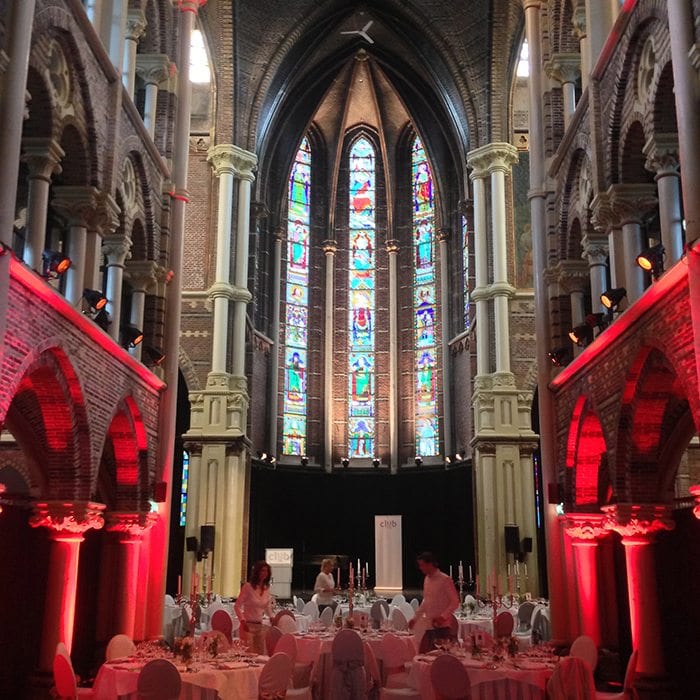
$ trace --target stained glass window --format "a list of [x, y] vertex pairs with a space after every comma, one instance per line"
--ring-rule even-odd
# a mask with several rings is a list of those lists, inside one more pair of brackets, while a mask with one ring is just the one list
[[470, 326], [470, 318], [469, 307], [470, 303], [469, 286], [469, 237], [466, 217], [462, 217], [462, 262], [463, 284], [464, 323], [465, 330], [469, 330]]
[[287, 239], [286, 311], [285, 326], [283, 408], [283, 455], [306, 455], [307, 415], [308, 295], [309, 271], [311, 160], [311, 152], [308, 140], [304, 138], [296, 155], [289, 181]]
[[183, 451], [182, 473], [181, 484], [180, 514], [179, 521], [180, 526], [183, 527], [186, 525], [186, 517], [188, 496], [189, 468], [189, 454], [187, 451]]
[[413, 223], [414, 249], [414, 319], [415, 341], [415, 391], [416, 455], [433, 456], [439, 454], [439, 433], [437, 387], [437, 341], [435, 328], [436, 316], [436, 288], [435, 271], [434, 200], [433, 180], [430, 167], [421, 140], [416, 136], [412, 150]]
[[359, 138], [352, 146], [349, 157], [349, 234], [348, 363], [348, 453], [349, 457], [374, 457], [375, 440], [375, 269], [376, 265], [375, 218], [376, 201], [375, 178], [375, 151], [371, 143], [365, 138]]

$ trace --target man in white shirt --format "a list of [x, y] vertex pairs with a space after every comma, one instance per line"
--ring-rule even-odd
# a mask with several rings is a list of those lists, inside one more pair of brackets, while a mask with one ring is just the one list
[[409, 625], [415, 632], [417, 645], [421, 652], [425, 651], [425, 647], [433, 648], [435, 639], [442, 638], [450, 638], [454, 635], [450, 628], [453, 614], [460, 606], [460, 600], [453, 581], [449, 576], [440, 571], [437, 561], [431, 552], [425, 552], [418, 556], [417, 562], [421, 572], [425, 575], [422, 601]]

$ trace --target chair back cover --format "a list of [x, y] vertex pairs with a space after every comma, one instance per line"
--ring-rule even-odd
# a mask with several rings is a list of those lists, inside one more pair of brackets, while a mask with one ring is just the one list
[[333, 666], [331, 680], [331, 692], [330, 697], [334, 700], [353, 700], [366, 697], [366, 684], [364, 666], [364, 651], [362, 639], [358, 633], [350, 629], [342, 629], [335, 637], [332, 644], [332, 651]]
[[411, 620], [415, 615], [415, 610], [410, 603], [405, 602], [398, 604], [398, 608], [403, 614], [407, 621]]
[[305, 603], [303, 599], [304, 598], [298, 597], [295, 602], [296, 608], [298, 612], [303, 612], [305, 604]]
[[293, 662], [285, 653], [275, 653], [266, 663], [261, 672], [259, 679], [259, 697], [262, 700], [275, 700], [284, 698], [289, 685], [293, 670]]
[[469, 594], [468, 593], [465, 597], [464, 602], [466, 604], [470, 604], [476, 606], [476, 599], [473, 595]]
[[175, 601], [173, 597], [174, 596], [168, 595], [170, 594], [165, 594], [165, 604], [171, 606], [175, 605]]
[[325, 608], [320, 614], [319, 621], [327, 628], [331, 626], [333, 622], [333, 610], [330, 606]]
[[405, 596], [402, 594], [397, 594], [392, 598], [391, 603], [392, 606], [395, 606], [401, 603], [406, 602]]
[[629, 659], [624, 680], [624, 691], [634, 691], [634, 686], [636, 678], [638, 651], [634, 650]]
[[179, 672], [170, 661], [163, 659], [156, 659], [147, 663], [140, 672], [137, 681], [137, 697], [141, 700], [178, 700], [182, 684]]
[[[377, 600], [372, 605], [370, 609], [370, 616], [373, 622], [373, 627], [378, 628], [380, 627], [382, 623], [387, 617], [387, 612], [384, 606], [385, 601]], [[388, 608], [388, 603], [386, 607]]]
[[585, 635], [581, 635], [575, 639], [570, 650], [570, 655], [582, 659], [587, 662], [593, 672], [594, 672], [598, 661], [598, 654], [596, 646], [593, 640], [589, 637]]
[[110, 661], [116, 659], [130, 656], [135, 653], [136, 649], [135, 644], [129, 636], [124, 634], [117, 634], [110, 639], [105, 652], [106, 661]]
[[418, 608], [420, 604], [417, 598], [416, 599], [415, 597], [411, 599], [410, 604], [414, 611]]
[[437, 696], [444, 700], [469, 700], [471, 696], [471, 689], [469, 676], [466, 669], [456, 657], [446, 654], [437, 658], [431, 665], [430, 674], [431, 684]]
[[569, 656], [561, 659], [547, 685], [547, 697], [551, 700], [595, 700], [596, 695], [592, 669], [586, 661], [577, 657]]
[[385, 669], [403, 669], [404, 664], [410, 660], [408, 649], [405, 643], [397, 636], [388, 632], [382, 638], [381, 643], [381, 654]]
[[533, 615], [535, 608], [535, 604], [531, 601], [525, 601], [518, 607], [518, 617], [520, 629], [524, 631], [531, 628]]
[[321, 639], [317, 637], [307, 637], [302, 644], [297, 644], [297, 663], [305, 664], [314, 663], [318, 660], [321, 650]]
[[504, 637], [510, 637], [513, 631], [514, 623], [514, 618], [510, 612], [502, 612], [497, 615], [495, 625], [495, 635], [497, 638]]
[[277, 625], [281, 631], [285, 634], [292, 634], [298, 631], [298, 624], [296, 620], [293, 616], [289, 615], [284, 615], [279, 618]]
[[319, 610], [318, 606], [316, 602], [312, 600], [307, 603], [303, 606], [302, 613], [310, 617], [311, 620], [314, 621], [318, 620], [319, 616]]
[[279, 641], [283, 635], [282, 631], [277, 627], [272, 627], [268, 629], [265, 638], [266, 649], [269, 656], [272, 656], [275, 652], [276, 647]]
[[77, 696], [77, 685], [75, 675], [69, 658], [63, 654], [57, 652], [53, 662], [53, 674], [56, 691], [59, 698], [69, 698], [72, 700]]
[[293, 664], [296, 663], [298, 652], [298, 648], [296, 640], [292, 633], [287, 633], [282, 635], [282, 636], [277, 643], [275, 649], [275, 653], [286, 653], [291, 659]]
[[214, 612], [211, 618], [211, 628], [212, 630], [221, 632], [227, 639], [230, 644], [232, 640], [233, 621], [229, 613], [226, 610], [220, 609]]
[[550, 623], [542, 608], [539, 608], [535, 610], [532, 620], [532, 628], [533, 640], [535, 636], [541, 641], [548, 641], [551, 637]]
[[390, 618], [391, 624], [394, 630], [401, 631], [405, 631], [408, 626], [408, 622], [403, 612], [398, 608], [396, 607], [391, 610]]

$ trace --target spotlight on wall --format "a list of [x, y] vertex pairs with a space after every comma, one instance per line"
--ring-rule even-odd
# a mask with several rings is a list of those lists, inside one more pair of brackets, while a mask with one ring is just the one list
[[650, 272], [655, 280], [663, 271], [664, 246], [660, 243], [643, 250], [637, 257], [635, 262], [644, 270]]
[[309, 460], [308, 456], [304, 455], [300, 457], [300, 460], [301, 466], [304, 467], [308, 466]]
[[379, 468], [380, 464], [381, 466], [381, 461], [379, 458], [375, 457], [372, 461], [372, 464], [374, 468]]
[[264, 451], [259, 453], [259, 459], [264, 462], [266, 462], [268, 459], [268, 454]]
[[348, 468], [349, 466], [349, 462], [350, 462], [349, 458], [346, 457], [341, 460], [341, 464], [343, 468]]
[[460, 462], [461, 462], [464, 460], [464, 456], [462, 452], [460, 451], [458, 451], [455, 455], [455, 461]]
[[93, 318], [93, 320], [103, 331], [108, 332], [109, 327], [111, 324], [111, 319], [108, 313], [105, 309], [101, 309]]
[[568, 336], [573, 343], [580, 347], [584, 347], [593, 341], [593, 330], [591, 326], [587, 324], [583, 324], [578, 326], [577, 326], [569, 331]]
[[83, 298], [93, 311], [99, 311], [106, 307], [107, 301], [106, 297], [101, 291], [85, 288], [83, 294]]
[[143, 353], [147, 361], [144, 363], [150, 366], [160, 367], [166, 359], [166, 355], [156, 348], [152, 346], [143, 346]]
[[415, 457], [415, 463], [417, 467], [419, 467], [423, 464], [423, 460], [421, 456], [419, 455]]
[[274, 456], [270, 456], [268, 460], [271, 465], [273, 465], [277, 462], [277, 458]]
[[600, 312], [598, 313], [591, 313], [586, 316], [585, 320], [587, 325], [591, 326], [593, 328], [597, 327], [599, 331], [604, 331], [608, 324], [608, 319], [605, 313]]
[[132, 325], [127, 325], [122, 329], [123, 343], [127, 348], [134, 348], [143, 341], [143, 332], [139, 329]]
[[452, 463], [452, 459], [449, 455], [445, 457], [445, 461], [444, 459], [446, 465], [450, 465]]
[[608, 309], [612, 312], [617, 311], [618, 308], [621, 302], [626, 295], [626, 289], [622, 287], [614, 288], [607, 290], [600, 295], [600, 300], [604, 307]]
[[[564, 367], [571, 360], [571, 354], [568, 347], [559, 347], [548, 352], [548, 357], [554, 366], [559, 367]], [[571, 333], [570, 331], [569, 337], [571, 337]]]
[[56, 279], [63, 275], [71, 266], [72, 262], [66, 255], [61, 252], [47, 249], [42, 252], [42, 275], [48, 279]]

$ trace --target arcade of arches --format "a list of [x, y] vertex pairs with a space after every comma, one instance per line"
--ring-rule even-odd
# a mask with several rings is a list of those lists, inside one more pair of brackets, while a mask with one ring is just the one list
[[[121, 632], [140, 642], [163, 634], [163, 595], [199, 586], [233, 598], [266, 548], [294, 548], [291, 589], [302, 592], [323, 555], [374, 562], [374, 515], [404, 516], [403, 579], [405, 589], [420, 589], [415, 553], [433, 549], [444, 564], [464, 562], [481, 582], [506, 579], [518, 560], [520, 590], [549, 599], [552, 640], [563, 649], [583, 633], [601, 650], [598, 682], [622, 677], [628, 658], [637, 650], [637, 689], [641, 697], [691, 697], [700, 685], [694, 657], [700, 641], [700, 68], [700, 0], [396, 0], [269, 3], [237, 0], [0, 0], [0, 555], [4, 564], [0, 595], [9, 607], [0, 632], [0, 687], [19, 699], [46, 687], [57, 643], [65, 643], [79, 672], [95, 670], [110, 636]], [[213, 551], [200, 562], [189, 544], [213, 525]]]

